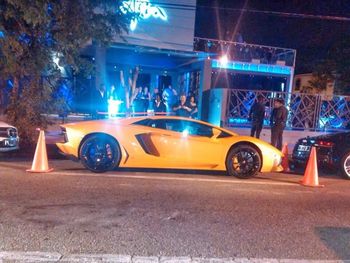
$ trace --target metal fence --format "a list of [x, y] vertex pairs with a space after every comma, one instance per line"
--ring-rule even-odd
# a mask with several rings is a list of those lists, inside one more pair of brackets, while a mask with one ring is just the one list
[[293, 67], [295, 66], [296, 50], [292, 49], [277, 47], [235, 42], [220, 40], [204, 38], [199, 38], [197, 36], [194, 40], [194, 51], [201, 51], [205, 52], [209, 54], [216, 54], [220, 56], [224, 54], [228, 55], [231, 60], [239, 61], [244, 62], [250, 62], [262, 64], [268, 64], [272, 65], [277, 64]]
[[266, 104], [264, 125], [269, 126], [270, 115], [275, 98], [282, 98], [286, 101], [286, 106], [289, 111], [287, 124], [287, 128], [291, 129], [314, 130], [329, 130], [350, 129], [350, 96], [337, 96], [325, 97], [321, 95], [314, 95], [299, 93], [276, 92], [266, 91], [253, 91], [232, 89], [228, 91], [228, 97], [226, 117], [226, 125], [233, 127], [247, 127], [251, 125], [248, 119], [249, 111], [255, 100], [258, 95], [262, 95]]

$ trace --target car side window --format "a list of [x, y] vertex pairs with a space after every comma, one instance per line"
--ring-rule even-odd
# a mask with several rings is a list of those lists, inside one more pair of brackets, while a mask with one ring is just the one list
[[154, 128], [163, 129], [176, 132], [182, 132], [183, 130], [182, 126], [183, 128], [182, 122], [181, 120], [165, 119], [161, 119], [157, 120], [154, 120], [154, 124], [152, 127]]
[[158, 120], [154, 121], [156, 122], [155, 128], [165, 129], [171, 131], [182, 133], [185, 135], [195, 136], [212, 137], [213, 135], [212, 127], [210, 126], [204, 125], [200, 123], [185, 120], [165, 119], [160, 119], [162, 120]]
[[196, 122], [194, 122], [185, 120], [171, 119], [157, 119], [155, 120], [149, 119], [145, 120], [143, 120], [134, 124], [142, 125], [154, 128], [166, 130], [176, 132], [182, 133], [186, 135], [207, 137], [209, 138], [213, 136], [213, 127]]
[[205, 125], [200, 123], [188, 121], [184, 121], [185, 123], [184, 122], [185, 129], [187, 129], [189, 135], [194, 136], [198, 136], [207, 137], [209, 138], [213, 136], [213, 128], [210, 126]]

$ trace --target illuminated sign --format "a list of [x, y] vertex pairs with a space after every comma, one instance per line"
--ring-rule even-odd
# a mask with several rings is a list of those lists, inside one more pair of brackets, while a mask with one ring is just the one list
[[168, 17], [164, 9], [156, 5], [152, 5], [149, 0], [130, 0], [126, 1], [123, 1], [121, 6], [120, 7], [121, 11], [125, 14], [130, 13], [137, 15], [137, 17], [131, 19], [130, 29], [133, 31], [136, 29], [137, 25], [139, 19], [148, 19], [152, 17], [157, 19], [158, 18], [164, 21], [166, 21]]
[[[118, 3], [118, 12], [131, 18], [131, 24], [128, 25], [128, 32], [122, 31], [122, 35], [116, 34], [112, 42], [138, 46], [153, 47], [160, 49], [166, 49], [182, 51], [193, 51], [194, 30], [196, 10], [196, 0], [119, 0]], [[174, 8], [175, 2], [177, 6], [186, 6], [186, 8]]]

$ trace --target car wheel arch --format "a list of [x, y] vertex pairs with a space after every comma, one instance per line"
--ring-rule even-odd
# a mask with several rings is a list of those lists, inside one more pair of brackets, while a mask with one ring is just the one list
[[80, 160], [80, 154], [81, 148], [83, 144], [87, 139], [92, 137], [93, 136], [105, 136], [110, 139], [114, 141], [119, 148], [120, 151], [121, 149], [120, 145], [118, 141], [118, 140], [109, 134], [101, 132], [93, 132], [95, 133], [90, 133], [84, 136], [79, 145], [78, 150], [78, 157]]
[[252, 147], [257, 150], [258, 153], [260, 157], [261, 161], [261, 166], [259, 170], [260, 173], [261, 168], [262, 170], [264, 159], [263, 161], [263, 156], [261, 151], [257, 145], [251, 142], [247, 141], [240, 141], [231, 145], [231, 146], [228, 150], [226, 154], [225, 162], [226, 164], [229, 153], [233, 148], [238, 147], [242, 145], [248, 145]]

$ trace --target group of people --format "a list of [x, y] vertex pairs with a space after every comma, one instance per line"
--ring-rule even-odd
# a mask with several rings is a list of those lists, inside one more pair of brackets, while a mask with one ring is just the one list
[[163, 112], [166, 113], [174, 112], [176, 116], [179, 116], [193, 118], [197, 118], [197, 114], [198, 110], [196, 101], [194, 95], [186, 96], [185, 94], [181, 94], [179, 100], [178, 98], [176, 90], [170, 86], [169, 86], [160, 94], [156, 88], [153, 101], [153, 109], [155, 113]]
[[175, 112], [176, 116], [179, 116], [193, 118], [197, 118], [198, 108], [197, 109], [197, 104], [195, 101], [195, 97], [192, 95], [190, 95], [188, 101], [185, 94], [181, 94], [179, 102], [174, 105], [173, 106], [173, 111]]
[[[177, 91], [170, 85], [161, 92], [155, 87], [152, 94], [147, 87], [138, 87], [135, 89], [134, 98], [132, 104], [133, 112], [138, 113], [147, 113], [148, 110], [153, 110], [155, 114], [168, 114], [175, 113], [175, 115], [185, 117], [196, 118], [198, 110], [194, 95], [190, 95], [187, 99], [186, 95], [182, 94], [179, 99]], [[105, 85], [101, 84], [96, 90], [93, 95], [95, 107], [95, 118], [102, 118], [108, 111], [108, 101], [113, 100], [119, 100], [124, 95], [119, 93], [113, 84], [107, 92]]]
[[[281, 150], [282, 150], [283, 138], [283, 130], [285, 129], [288, 116], [288, 109], [284, 106], [285, 102], [282, 98], [278, 98], [274, 100], [274, 106], [270, 116], [271, 134], [271, 145]], [[258, 95], [257, 99], [250, 109], [248, 120], [252, 122], [251, 131], [251, 136], [254, 137], [259, 138], [262, 129], [265, 116], [265, 103], [263, 95]]]
[[151, 93], [148, 88], [147, 86], [143, 87], [140, 87], [136, 88], [135, 94], [136, 94], [135, 98], [133, 102], [134, 111], [137, 112], [147, 112], [148, 108], [149, 110], [151, 99]]

